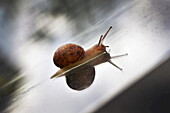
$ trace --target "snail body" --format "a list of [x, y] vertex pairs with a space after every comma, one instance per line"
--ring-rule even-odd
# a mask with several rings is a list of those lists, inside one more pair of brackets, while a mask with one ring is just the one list
[[[67, 44], [62, 46], [58, 48], [54, 54], [53, 60], [55, 65], [61, 68], [58, 72], [51, 77], [52, 78], [57, 77], [55, 76], [60, 77], [56, 75], [58, 75], [67, 70], [73, 67], [81, 64], [91, 59], [92, 58], [93, 58], [104, 52], [106, 52], [106, 47], [107, 47], [109, 46], [104, 46], [102, 43], [108, 33], [112, 27], [109, 28], [109, 29], [104, 36], [103, 38], [103, 35], [101, 36], [99, 41], [98, 44], [96, 44], [87, 50], [85, 52], [84, 50], [81, 46], [74, 44]], [[60, 76], [62, 76], [61, 74]]]

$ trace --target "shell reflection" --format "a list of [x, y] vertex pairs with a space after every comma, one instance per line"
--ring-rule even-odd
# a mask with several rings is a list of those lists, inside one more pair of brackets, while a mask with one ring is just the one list
[[82, 90], [87, 88], [93, 83], [95, 76], [95, 68], [93, 66], [87, 65], [83, 65], [85, 66], [80, 66], [80, 67], [74, 70], [70, 71], [70, 73], [68, 74], [66, 74], [66, 79], [67, 85], [71, 88], [75, 90]]

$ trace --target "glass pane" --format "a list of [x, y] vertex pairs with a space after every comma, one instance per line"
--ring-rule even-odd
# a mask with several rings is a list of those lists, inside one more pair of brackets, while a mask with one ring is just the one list
[[[112, 98], [113, 98], [141, 78], [147, 73], [152, 70], [168, 58], [170, 57], [170, 34], [169, 30], [170, 28], [169, 1], [165, 0], [125, 0], [81, 0], [77, 1], [61, 0], [14, 0], [12, 1], [7, 0], [1, 1], [0, 10], [0, 59], [1, 65], [0, 84], [0, 108], [1, 112], [18, 113], [35, 113], [39, 112], [44, 113], [60, 112], [65, 113], [91, 112], [99, 107]], [[121, 58], [111, 59], [117, 66], [123, 69], [122, 71], [111, 65], [107, 62], [87, 68], [90, 72], [95, 73], [95, 77], [91, 79], [91, 84], [89, 87], [79, 91], [70, 88], [67, 84], [71, 77], [67, 82], [65, 76], [53, 79], [49, 79], [61, 68], [56, 67], [53, 62], [53, 55], [57, 48], [67, 43], [71, 43], [78, 44], [86, 50], [98, 43], [101, 35], [104, 35], [110, 26], [112, 26], [112, 28], [103, 42], [104, 45], [109, 46], [106, 51], [110, 51], [110, 55], [114, 56], [128, 53], [128, 56], [120, 57]], [[80, 72], [85, 73], [82, 67]]]

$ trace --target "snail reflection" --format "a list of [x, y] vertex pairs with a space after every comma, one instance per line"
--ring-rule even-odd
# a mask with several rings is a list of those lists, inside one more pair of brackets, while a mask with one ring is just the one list
[[54, 55], [53, 60], [55, 65], [61, 68], [60, 69], [60, 70], [54, 74], [51, 78], [59, 77], [62, 76], [66, 76], [66, 81], [69, 87], [76, 90], [82, 90], [90, 86], [92, 83], [95, 77], [95, 70], [94, 66], [105, 62], [109, 62], [110, 63], [119, 69], [122, 70], [121, 68], [114, 64], [111, 60], [112, 58], [119, 57], [126, 55], [128, 54], [125, 54], [111, 57], [109, 52], [106, 51], [106, 47], [109, 47], [104, 45], [103, 46], [103, 42], [108, 33], [112, 27], [110, 27], [103, 37], [103, 35], [101, 35], [101, 36], [98, 43], [93, 46], [89, 49], [85, 51], [84, 50], [81, 46], [74, 44], [67, 44], [62, 46], [57, 49]]
[[79, 67], [78, 68], [71, 71], [67, 74], [66, 75], [66, 79], [67, 85], [71, 88], [75, 90], [82, 90], [89, 87], [93, 82], [95, 77], [95, 68], [93, 66], [89, 65], [83, 65]]

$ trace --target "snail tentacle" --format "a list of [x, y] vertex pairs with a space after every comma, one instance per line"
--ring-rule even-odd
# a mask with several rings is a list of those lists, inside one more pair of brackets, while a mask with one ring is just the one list
[[116, 58], [128, 55], [127, 53], [125, 54], [118, 55], [114, 56], [111, 56], [111, 60], [113, 58]]
[[98, 45], [98, 46], [101, 45], [101, 41], [103, 36], [102, 34], [99, 40]]
[[118, 66], [115, 64], [109, 59], [108, 58], [108, 62], [122, 71], [123, 69]]

